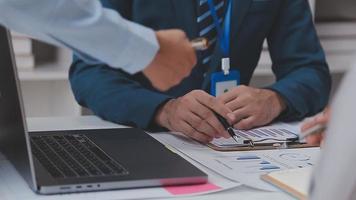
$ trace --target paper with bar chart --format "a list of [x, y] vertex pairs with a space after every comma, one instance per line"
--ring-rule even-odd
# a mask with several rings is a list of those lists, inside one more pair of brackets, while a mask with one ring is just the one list
[[236, 181], [251, 187], [269, 191], [276, 191], [277, 189], [269, 184], [260, 179], [260, 175], [279, 170], [312, 167], [317, 161], [320, 150], [319, 148], [280, 149], [272, 150], [248, 151], [241, 151], [223, 152], [215, 151], [203, 145], [188, 139], [183, 136], [178, 136], [171, 134], [163, 133], [154, 137], [157, 139], [163, 141], [189, 157], [211, 169], [223, 176], [231, 180]]
[[311, 167], [316, 163], [319, 152], [319, 148], [304, 148], [300, 149], [291, 149], [269, 150], [250, 152], [230, 152], [220, 153], [220, 155], [209, 156], [205, 155], [199, 157], [197, 152], [189, 152], [195, 159], [199, 159], [205, 165], [219, 173], [224, 174], [225, 177], [236, 180], [246, 185], [260, 189], [273, 191], [276, 189], [260, 179], [260, 175], [274, 171], [299, 168]]
[[[255, 144], [271, 144], [278, 142], [291, 142], [299, 140], [299, 129], [285, 123], [279, 123], [274, 125], [248, 130], [234, 130], [236, 136], [242, 141], [241, 144], [247, 143], [251, 142]], [[227, 139], [223, 138], [216, 138], [211, 143], [216, 146], [221, 148], [228, 147], [234, 147], [238, 145], [235, 140], [231, 138]]]

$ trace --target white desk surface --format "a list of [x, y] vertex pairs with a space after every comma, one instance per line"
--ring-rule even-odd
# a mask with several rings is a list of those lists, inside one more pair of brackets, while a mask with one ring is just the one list
[[[59, 130], [82, 129], [89, 129], [112, 128], [116, 128], [125, 127], [116, 124], [104, 121], [94, 116], [85, 116], [81, 117], [45, 118], [27, 118], [28, 127], [29, 131], [40, 131]], [[229, 199], [234, 200], [238, 199], [249, 200], [264, 200], [268, 199], [275, 200], [283, 200], [294, 199], [283, 192], [267, 192], [253, 189], [247, 187], [241, 186], [234, 189], [229, 190], [211, 194], [193, 197], [177, 198], [173, 199], [186, 200], [214, 200], [218, 199], [229, 200]]]

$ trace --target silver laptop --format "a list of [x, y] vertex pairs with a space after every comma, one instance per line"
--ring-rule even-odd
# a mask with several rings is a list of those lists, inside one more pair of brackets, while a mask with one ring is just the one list
[[0, 151], [8, 158], [34, 191], [41, 194], [50, 194], [117, 189], [188, 184], [198, 184], [207, 182], [207, 175], [185, 160], [173, 153], [140, 129], [130, 128], [122, 129], [78, 130], [29, 133], [26, 128], [23, 105], [17, 72], [14, 61], [12, 47], [8, 31], [0, 25]]

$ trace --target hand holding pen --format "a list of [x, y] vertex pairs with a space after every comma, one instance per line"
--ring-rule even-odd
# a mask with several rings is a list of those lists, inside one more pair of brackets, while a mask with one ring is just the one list
[[[233, 139], [238, 143], [239, 143], [239, 139], [237, 135], [234, 133], [234, 129], [230, 123], [223, 117], [219, 114], [213, 110], [212, 110], [214, 114], [218, 120]], [[194, 49], [195, 49], [198, 51], [204, 50], [208, 49], [209, 45], [209, 43], [207, 39], [205, 38], [197, 38], [193, 40], [192, 39], [191, 43]]]
[[208, 40], [207, 39], [203, 37], [201, 37], [191, 40], [191, 46], [197, 51], [203, 51], [209, 48], [209, 44], [210, 45]]
[[324, 133], [325, 133], [330, 116], [330, 109], [326, 108], [323, 112], [307, 120], [302, 126], [301, 130], [302, 134], [301, 135], [301, 139], [305, 138], [308, 144], [315, 145], [320, 145], [322, 142], [324, 138]]
[[236, 143], [240, 143], [239, 141], [239, 137], [234, 133], [234, 129], [232, 125], [230, 124], [229, 123], [226, 119], [219, 114], [214, 111], [213, 111], [215, 115], [219, 121], [227, 131], [232, 138]]

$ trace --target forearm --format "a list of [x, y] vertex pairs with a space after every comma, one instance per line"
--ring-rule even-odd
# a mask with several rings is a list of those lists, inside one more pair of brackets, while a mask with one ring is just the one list
[[279, 117], [283, 120], [299, 120], [307, 116], [313, 115], [322, 110], [328, 101], [331, 84], [331, 80], [329, 71], [324, 52], [320, 44], [314, 25], [310, 8], [308, 2], [303, 0], [286, 0], [282, 7], [275, 23], [267, 38], [273, 64], [273, 71], [276, 76], [277, 82], [268, 88], [277, 92], [283, 98], [287, 105], [287, 110]]
[[139, 83], [133, 80], [132, 76], [124, 73], [120, 70], [116, 70], [102, 65], [87, 65], [81, 61], [75, 61], [71, 67], [70, 74], [70, 80], [73, 92], [77, 101], [82, 105], [91, 109], [96, 114], [104, 119], [118, 123], [137, 127], [147, 129], [151, 128], [154, 124], [154, 117], [157, 109], [162, 103], [171, 97], [145, 88]]
[[[154, 31], [124, 19], [114, 10], [103, 8], [99, 1], [65, 0], [58, 1], [38, 0], [0, 0], [0, 23], [20, 32], [28, 34], [34, 37], [54, 44], [72, 49], [76, 54], [85, 59], [86, 62], [103, 62], [115, 68], [121, 68], [127, 72], [132, 74], [142, 70], [152, 61], [159, 48]], [[140, 57], [140, 59], [131, 59], [133, 58]]]
[[312, 67], [305, 67], [290, 73], [289, 75], [270, 86], [268, 88], [278, 93], [286, 104], [286, 108], [279, 119], [288, 121], [293, 120], [300, 120], [308, 116], [314, 115], [322, 110], [328, 103], [331, 84], [330, 76], [327, 70], [324, 71], [311, 68]]

